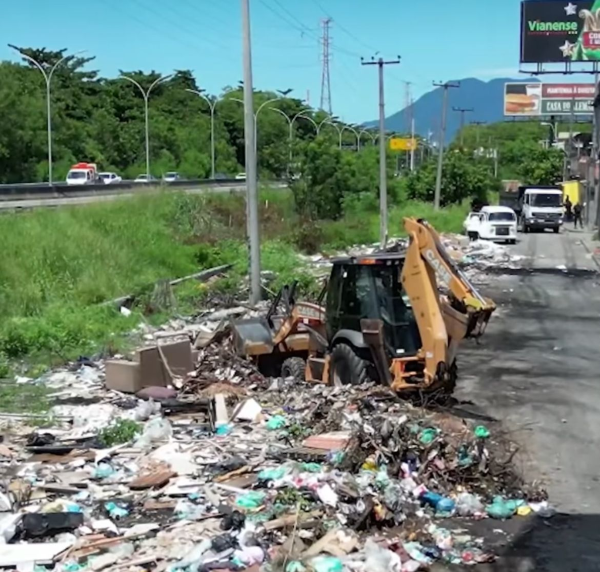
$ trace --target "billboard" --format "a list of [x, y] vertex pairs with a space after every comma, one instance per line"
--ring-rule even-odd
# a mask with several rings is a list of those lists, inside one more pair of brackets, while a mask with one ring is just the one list
[[417, 148], [417, 140], [413, 138], [399, 138], [395, 137], [390, 139], [390, 150], [401, 151], [411, 151]]
[[537, 116], [568, 115], [591, 115], [593, 111], [593, 103], [595, 91], [595, 84], [569, 83], [538, 83], [517, 82], [505, 84], [504, 93], [504, 116], [528, 116], [533, 117]]
[[524, 0], [521, 5], [521, 63], [546, 63], [600, 61], [600, 0]]

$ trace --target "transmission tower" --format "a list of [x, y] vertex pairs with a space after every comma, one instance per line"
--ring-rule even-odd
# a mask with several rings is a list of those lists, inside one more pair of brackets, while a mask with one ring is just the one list
[[330, 72], [330, 43], [331, 39], [330, 34], [330, 26], [332, 22], [332, 19], [328, 17], [321, 20], [322, 34], [321, 40], [322, 46], [322, 76], [321, 89], [320, 108], [332, 115], [331, 93]]

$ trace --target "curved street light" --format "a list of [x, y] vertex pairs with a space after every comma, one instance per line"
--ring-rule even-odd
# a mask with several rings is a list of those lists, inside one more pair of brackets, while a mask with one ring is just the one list
[[323, 125], [328, 124], [335, 128], [338, 134], [338, 138], [339, 146], [340, 150], [342, 147], [342, 131], [336, 123], [334, 123], [332, 119], [328, 117], [319, 123], [317, 129], [317, 135], [319, 135], [320, 131], [323, 126]]
[[298, 113], [292, 120], [293, 123], [295, 119], [303, 118], [311, 122], [315, 128], [316, 129], [316, 133], [318, 136], [319, 128], [319, 127], [317, 123], [311, 117], [303, 115], [306, 111], [310, 111], [309, 110], [305, 110], [305, 111]]
[[48, 184], [52, 186], [53, 180], [52, 138], [51, 96], [51, 81], [55, 71], [61, 63], [70, 58], [86, 52], [86, 50], [78, 51], [73, 54], [65, 55], [60, 59], [50, 68], [49, 72], [36, 60], [32, 57], [16, 49], [20, 56], [32, 63], [43, 75], [46, 85], [47, 122], [47, 136], [48, 158]]
[[356, 138], [357, 142], [357, 151], [360, 151], [360, 140], [358, 131], [354, 128], [348, 125], [346, 125], [341, 129], [341, 133], [343, 136], [343, 132], [346, 130], [352, 131], [354, 134]]
[[215, 109], [218, 102], [223, 100], [217, 100], [219, 99], [212, 100], [200, 91], [191, 89], [186, 89], [187, 92], [194, 94], [202, 98], [206, 101], [208, 105], [210, 110], [211, 122], [211, 177], [214, 181], [215, 177]]
[[161, 83], [171, 78], [175, 74], [170, 74], [165, 76], [161, 76], [154, 81], [146, 91], [137, 81], [130, 77], [123, 75], [120, 78], [128, 81], [137, 87], [143, 95], [145, 106], [145, 137], [146, 159], [146, 172], [149, 181], [151, 176], [150, 169], [150, 161], [149, 138], [149, 96], [154, 88]]
[[[254, 114], [255, 132], [255, 152], [257, 152], [258, 132], [258, 116], [260, 111], [267, 105], [271, 103], [275, 102], [279, 100], [279, 98], [272, 98], [262, 103], [258, 108]], [[232, 97], [226, 99], [238, 102], [244, 105], [244, 101], [240, 99]]]
[[368, 130], [364, 129], [359, 132], [359, 146], [360, 144], [360, 139], [363, 134], [367, 134], [371, 139], [372, 143], [374, 145], [376, 137]]

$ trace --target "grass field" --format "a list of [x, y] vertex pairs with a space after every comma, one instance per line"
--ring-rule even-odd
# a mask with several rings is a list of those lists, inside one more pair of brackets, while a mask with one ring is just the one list
[[[0, 262], [0, 378], [7, 374], [8, 364], [26, 358], [28, 362], [49, 364], [91, 354], [99, 350], [111, 352], [122, 347], [123, 334], [139, 323], [139, 316], [123, 317], [113, 308], [99, 304], [122, 295], [136, 293], [144, 300], [157, 280], [184, 276], [218, 264], [231, 263], [235, 269], [220, 287], [237, 287], [246, 273], [247, 251], [245, 240], [245, 200], [241, 194], [188, 195], [177, 193], [155, 195], [81, 206], [39, 210], [0, 216], [0, 234], [3, 238]], [[261, 191], [260, 203], [262, 267], [279, 275], [273, 289], [292, 279], [299, 279], [305, 289], [310, 288], [312, 280], [302, 267], [296, 254], [299, 248], [309, 251], [330, 251], [354, 244], [376, 242], [379, 232], [378, 214], [368, 205], [355, 204], [341, 221], [304, 223], [296, 216], [291, 193], [283, 191]], [[425, 217], [439, 230], [459, 231], [466, 210], [457, 207], [435, 213], [427, 204], [407, 203], [390, 210], [390, 236], [402, 234], [402, 216]], [[181, 311], [189, 311], [202, 300], [206, 289], [193, 282], [180, 287]]]

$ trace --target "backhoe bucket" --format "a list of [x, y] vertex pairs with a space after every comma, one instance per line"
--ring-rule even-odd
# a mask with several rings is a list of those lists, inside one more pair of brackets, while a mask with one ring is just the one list
[[232, 328], [234, 348], [237, 354], [243, 356], [255, 356], [273, 353], [274, 348], [273, 339], [273, 334], [264, 317], [252, 318], [232, 321]]

